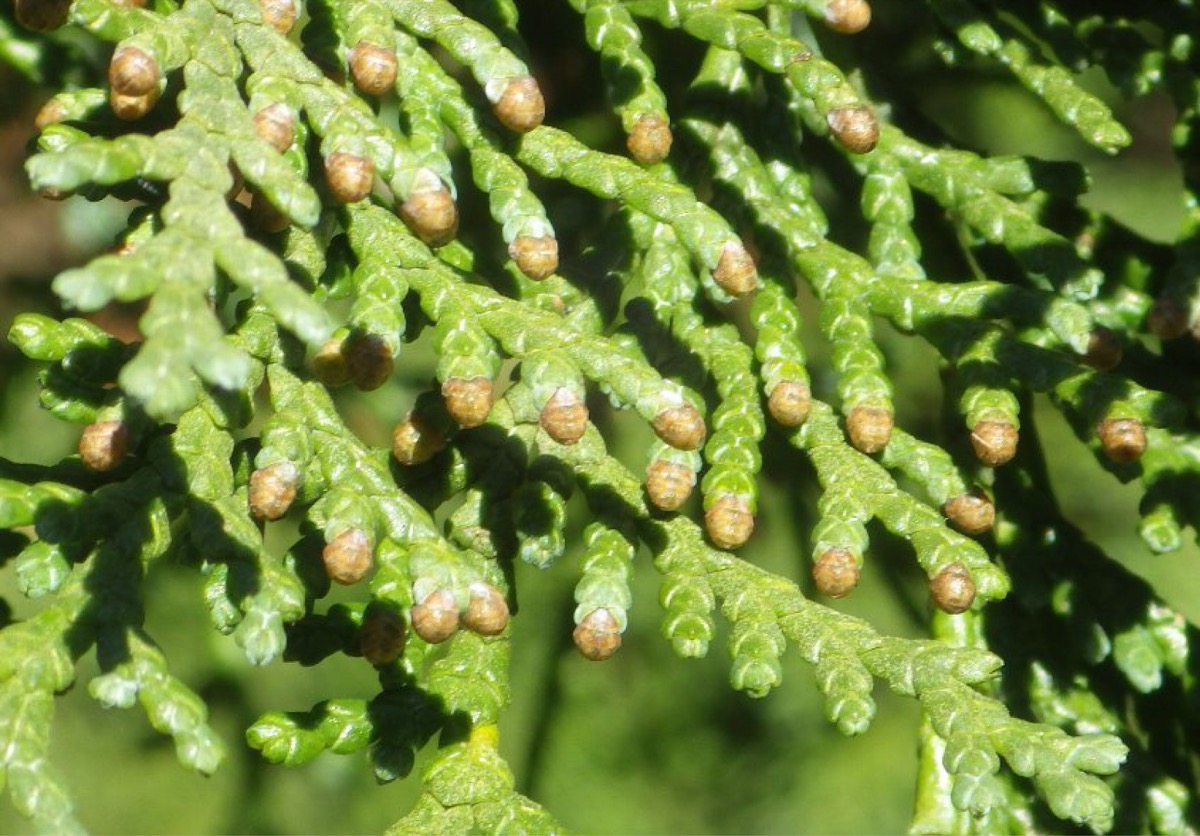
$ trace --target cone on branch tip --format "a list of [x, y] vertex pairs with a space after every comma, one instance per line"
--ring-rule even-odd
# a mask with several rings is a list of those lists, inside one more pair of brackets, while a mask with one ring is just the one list
[[599, 608], [587, 614], [576, 626], [573, 632], [573, 641], [583, 656], [592, 661], [602, 661], [612, 657], [621, 646], [622, 639], [618, 621], [607, 608]]
[[561, 386], [553, 394], [543, 407], [539, 416], [539, 425], [559, 444], [570, 445], [577, 443], [583, 436], [586, 431], [589, 414], [588, 409], [582, 398], [572, 390]]
[[559, 266], [559, 250], [557, 240], [551, 235], [537, 237], [531, 236], [517, 236], [508, 247], [509, 254], [521, 272], [534, 281], [544, 280], [555, 273]]
[[821, 553], [813, 563], [812, 574], [817, 590], [822, 594], [832, 598], [841, 598], [851, 593], [859, 583], [861, 571], [855, 555], [848, 549], [838, 547], [829, 549]]
[[865, 154], [874, 149], [879, 139], [879, 126], [874, 112], [866, 105], [856, 105], [836, 108], [827, 115], [827, 123], [834, 138], [844, 149], [856, 154]]
[[398, 73], [398, 60], [394, 50], [366, 41], [359, 41], [350, 51], [348, 58], [351, 78], [356, 88], [367, 95], [382, 96], [394, 87]]
[[296, 129], [296, 116], [294, 112], [289, 106], [277, 102], [261, 109], [254, 115], [254, 129], [257, 136], [281, 153], [287, 151], [295, 141]]
[[967, 567], [962, 562], [956, 562], [943, 568], [930, 581], [930, 591], [933, 602], [941, 610], [950, 614], [960, 614], [969, 609], [974, 601], [976, 593], [976, 586]]
[[810, 413], [812, 404], [811, 390], [808, 385], [797, 381], [782, 381], [773, 387], [768, 397], [768, 411], [774, 420], [784, 427], [793, 428], [802, 425], [807, 419]]
[[470, 588], [470, 601], [461, 618], [462, 625], [468, 629], [483, 636], [496, 636], [503, 632], [509, 621], [509, 609], [504, 597], [493, 585], [485, 583], [473, 583]]
[[373, 549], [370, 539], [362, 529], [352, 528], [343, 531], [325, 546], [322, 552], [322, 560], [327, 574], [330, 579], [342, 585], [350, 585], [361, 581], [369, 572], [373, 563]]
[[494, 387], [491, 380], [485, 377], [478, 376], [473, 378], [450, 378], [442, 384], [441, 391], [447, 411], [455, 422], [465, 429], [475, 428], [483, 424], [486, 420], [493, 404], [494, 394]]
[[372, 391], [383, 385], [390, 377], [394, 368], [394, 357], [391, 349], [382, 337], [372, 334], [355, 334], [341, 346], [350, 379], [360, 391]]
[[977, 459], [987, 467], [998, 467], [1008, 462], [1015, 456], [1019, 438], [1017, 429], [1011, 422], [999, 420], [983, 420], [975, 424], [970, 433], [970, 440]]
[[647, 467], [646, 490], [649, 501], [657, 508], [663, 511], [674, 511], [681, 507], [691, 494], [697, 481], [696, 471], [686, 465], [663, 459], [653, 459]]
[[1120, 419], [1106, 419], [1098, 425], [1097, 434], [1104, 452], [1111, 462], [1127, 465], [1140, 459], [1146, 450], [1148, 442], [1145, 428], [1141, 421], [1133, 418], [1124, 418]]
[[860, 32], [868, 26], [871, 20], [872, 12], [870, 5], [866, 0], [829, 0], [824, 13], [824, 18], [827, 26], [834, 31], [845, 34], [854, 34]]
[[407, 629], [403, 617], [391, 607], [377, 601], [366, 607], [359, 635], [359, 648], [363, 657], [375, 667], [381, 667], [392, 664], [400, 658], [405, 647]]
[[979, 489], [952, 497], [945, 502], [942, 509], [944, 514], [955, 528], [966, 534], [976, 536], [983, 534], [992, 529], [995, 522], [995, 506], [983, 491]]
[[678, 406], [666, 409], [658, 413], [653, 420], [652, 429], [663, 442], [677, 449], [684, 450], [698, 449], [704, 442], [707, 432], [702, 414], [695, 407], [688, 403], [684, 403]]
[[405, 420], [394, 428], [392, 436], [392, 454], [401, 465], [410, 466], [421, 464], [430, 460], [446, 446], [446, 437], [434, 428], [419, 413], [413, 412]]
[[657, 114], [650, 113], [639, 116], [628, 136], [626, 142], [627, 149], [635, 161], [643, 165], [652, 165], [661, 162], [667, 158], [673, 144], [673, 134], [667, 121]]
[[260, 9], [264, 23], [270, 26], [283, 35], [289, 34], [297, 22], [298, 12], [295, 0], [260, 0]]
[[705, 527], [710, 539], [717, 547], [727, 550], [737, 549], [746, 543], [754, 531], [755, 521], [749, 502], [743, 495], [725, 494], [718, 497], [705, 512]]
[[504, 79], [500, 94], [493, 107], [494, 113], [502, 125], [517, 133], [525, 133], [541, 125], [545, 116], [545, 102], [540, 86], [530, 74]]
[[417, 237], [429, 246], [435, 248], [443, 246], [453, 240], [457, 232], [459, 219], [457, 206], [449, 192], [439, 180], [433, 187], [415, 188], [402, 203], [399, 209], [399, 215]]
[[851, 445], [861, 452], [871, 455], [882, 451], [889, 443], [894, 425], [894, 420], [890, 411], [882, 407], [866, 406], [857, 406], [851, 410], [846, 419], [846, 429]]
[[413, 606], [411, 613], [413, 630], [421, 639], [430, 644], [439, 644], [450, 638], [458, 629], [460, 621], [459, 610], [453, 594], [449, 589], [440, 588], [427, 595], [423, 600]]
[[718, 262], [712, 273], [713, 280], [724, 291], [735, 297], [743, 296], [755, 290], [758, 285], [758, 274], [753, 258], [743, 244], [737, 241], [730, 241], [725, 244]]
[[374, 184], [375, 168], [373, 161], [369, 157], [343, 152], [333, 152], [324, 159], [325, 178], [331, 194], [338, 202], [346, 204], [359, 202], [370, 195]]
[[83, 463], [91, 470], [97, 472], [106, 472], [117, 468], [128, 454], [130, 438], [127, 425], [119, 419], [92, 423], [86, 426], [81, 435], [78, 450]]
[[274, 462], [266, 467], [257, 469], [251, 474], [248, 490], [248, 505], [253, 516], [258, 520], [273, 521], [284, 517], [296, 498], [300, 474], [299, 469], [294, 463], [285, 460]]

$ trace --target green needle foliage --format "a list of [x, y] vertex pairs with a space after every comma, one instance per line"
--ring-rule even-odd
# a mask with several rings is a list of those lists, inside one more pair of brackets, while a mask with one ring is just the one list
[[[782, 685], [785, 653], [811, 664], [829, 722], [847, 736], [869, 732], [877, 683], [918, 702], [922, 714], [913, 833], [1014, 832], [1061, 828], [1182, 833], [1197, 826], [1195, 628], [1064, 517], [1050, 482], [1031, 398], [1044, 393], [1114, 478], [1141, 486], [1141, 537], [1153, 552], [1174, 551], [1200, 522], [1195, 325], [1200, 305], [1200, 171], [1194, 130], [1200, 109], [1199, 13], [1190, 1], [1073, 4], [1051, 0], [877, 0], [873, 14], [921, 32], [908, 46], [938, 56], [942, 75], [1008, 73], [1089, 145], [1115, 155], [1132, 140], [1091, 84], [1102, 76], [1125, 97], [1157, 92], [1174, 102], [1172, 139], [1184, 173], [1188, 214], [1174, 245], [1147, 240], [1080, 202], [1088, 176], [1078, 164], [978, 153], [927, 119], [898, 52], [874, 36], [867, 0], [566, 0], [569, 34], [522, 36], [521, 3], [499, 0], [18, 0], [0, 7], [0, 61], [52, 94], [38, 114], [25, 169], [45, 197], [121, 198], [132, 211], [115, 247], [53, 280], [66, 315], [19, 314], [7, 334], [41, 368], [41, 404], [58, 419], [82, 426], [78, 454], [49, 467], [0, 460], [0, 561], [35, 607], [26, 619], [0, 618], [0, 785], [40, 830], [78, 832], [70, 791], [48, 758], [56, 701], [92, 653], [100, 669], [85, 690], [106, 707], [140, 707], [190, 770], [211, 774], [236, 744], [213, 731], [205, 701], [174, 673], [144, 623], [146, 574], [166, 560], [193, 566], [215, 631], [233, 636], [249, 665], [316, 664], [345, 653], [378, 671], [374, 698], [333, 692], [315, 706], [279, 705], [246, 729], [246, 742], [269, 761], [296, 767], [324, 753], [366, 752], [380, 782], [407, 777], [422, 762], [419, 801], [394, 824], [394, 833], [557, 832], [553, 815], [520, 792], [499, 748], [498, 722], [510, 698], [510, 637], [524, 578], [539, 570], [574, 575], [573, 641], [588, 660], [603, 661], [621, 649], [641, 563], [661, 574], [662, 635], [683, 659], [726, 645], [731, 688], [763, 698]], [[837, 608], [864, 575], [888, 570], [871, 546], [892, 540], [929, 585], [927, 637], [897, 636]], [[807, 542], [794, 543], [798, 581], [735, 554], [755, 536], [765, 454], [796, 461], [790, 489], [813, 521]], [[882, 332], [891, 329], [936, 351], [946, 394], [945, 418], [907, 427]], [[386, 451], [358, 437], [337, 387], [398, 389], [399, 378], [422, 381]], [[550, 49], [595, 53], [595, 89], [573, 115], [557, 114]], [[116, 302], [136, 307], [141, 340], [121, 341], [86, 317]], [[650, 445], [620, 440], [615, 409], [638, 415]]]

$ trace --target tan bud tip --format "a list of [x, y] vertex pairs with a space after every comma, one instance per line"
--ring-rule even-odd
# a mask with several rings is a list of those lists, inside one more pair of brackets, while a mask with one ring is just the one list
[[975, 536], [983, 534], [992, 529], [995, 522], [995, 506], [985, 493], [978, 489], [952, 497], [945, 502], [942, 509], [943, 513], [955, 528], [964, 533]]
[[1119, 365], [1123, 358], [1123, 350], [1120, 339], [1112, 330], [1102, 326], [1097, 326], [1090, 334], [1087, 350], [1083, 357], [1083, 362], [1092, 367], [1102, 371], [1108, 371]]
[[819, 593], [832, 598], [841, 598], [851, 593], [858, 585], [861, 573], [856, 557], [850, 550], [838, 547], [829, 549], [819, 555], [813, 565], [812, 575]]
[[159, 99], [159, 90], [155, 87], [150, 93], [137, 96], [124, 94], [114, 90], [110, 90], [109, 101], [110, 107], [116, 117], [124, 121], [134, 121], [143, 117], [152, 109]]
[[157, 89], [161, 80], [161, 70], [156, 60], [147, 52], [136, 46], [121, 46], [114, 54], [109, 66], [109, 82], [113, 92], [133, 97], [144, 96]]
[[882, 451], [889, 443], [894, 425], [894, 420], [890, 411], [882, 407], [866, 406], [856, 406], [846, 418], [846, 427], [850, 442], [859, 451], [870, 455]]
[[458, 209], [448, 190], [441, 186], [439, 188], [415, 190], [402, 202], [399, 212], [400, 216], [418, 238], [431, 247], [443, 246], [455, 238], [458, 226]]
[[983, 464], [989, 467], [998, 467], [1010, 461], [1016, 454], [1019, 436], [1017, 428], [1008, 421], [984, 420], [976, 423], [971, 431], [970, 440], [977, 459]]
[[758, 284], [758, 276], [754, 260], [740, 241], [730, 241], [725, 244], [718, 262], [712, 273], [713, 280], [722, 290], [736, 297], [745, 295], [755, 290]]
[[264, 233], [275, 234], [286, 230], [290, 224], [290, 219], [270, 202], [263, 194], [255, 192], [252, 197], [250, 207], [250, 219], [253, 226]]
[[374, 666], [380, 667], [392, 664], [399, 659], [403, 652], [406, 642], [406, 627], [403, 617], [389, 606], [369, 606], [364, 616], [359, 636], [359, 648], [363, 657]]
[[259, 110], [254, 117], [254, 129], [257, 136], [281, 153], [287, 151], [295, 140], [296, 130], [296, 116], [290, 107], [282, 103], [274, 103]]
[[1189, 315], [1188, 306], [1177, 298], [1163, 297], [1156, 300], [1151, 307], [1147, 315], [1146, 324], [1148, 331], [1162, 339], [1175, 339], [1182, 336], [1187, 332], [1189, 325]]
[[540, 88], [536, 80], [530, 75], [508, 78], [494, 106], [494, 112], [498, 120], [507, 128], [518, 133], [525, 133], [541, 125], [545, 115], [545, 102]]
[[577, 443], [586, 431], [589, 414], [586, 403], [574, 392], [564, 387], [556, 390], [541, 410], [539, 417], [539, 425], [559, 444], [570, 445]]
[[470, 601], [461, 619], [464, 627], [483, 636], [495, 636], [503, 632], [509, 621], [509, 609], [504, 597], [493, 585], [485, 583], [473, 583], [470, 588]]
[[350, 376], [356, 387], [362, 391], [372, 391], [383, 385], [391, 376], [394, 366], [394, 360], [392, 351], [385, 340], [377, 334], [355, 335], [343, 349]]
[[284, 35], [290, 33], [297, 20], [298, 12], [295, 0], [260, 0], [259, 4], [263, 22]]
[[695, 450], [703, 444], [707, 433], [703, 417], [695, 407], [687, 402], [679, 406], [666, 409], [656, 415], [652, 423], [652, 429], [663, 442], [677, 449], [684, 450]]
[[673, 142], [673, 134], [667, 121], [659, 114], [644, 114], [638, 118], [626, 141], [627, 148], [634, 160], [643, 165], [652, 165], [663, 161], [669, 155]]
[[398, 61], [394, 50], [364, 41], [359, 41], [351, 50], [348, 57], [349, 67], [354, 85], [363, 93], [378, 96], [383, 95], [392, 89], [396, 80], [398, 69]]
[[1139, 419], [1107, 419], [1098, 424], [1097, 433], [1105, 455], [1114, 463], [1125, 464], [1134, 462], [1141, 458], [1147, 447], [1147, 437], [1144, 425]]
[[78, 451], [83, 462], [89, 469], [98, 472], [106, 472], [117, 468], [127, 455], [130, 441], [128, 429], [124, 422], [114, 420], [91, 423], [84, 428], [79, 443]]
[[39, 130], [43, 130], [47, 127], [53, 124], [58, 124], [65, 120], [67, 113], [63, 104], [58, 97], [53, 97], [44, 103], [36, 115], [34, 121], [35, 127]]
[[481, 426], [486, 420], [493, 404], [494, 394], [493, 384], [488, 378], [480, 376], [468, 379], [460, 378], [450, 378], [442, 384], [441, 391], [447, 409], [452, 419], [462, 427], [467, 429]]
[[336, 337], [326, 342], [313, 357], [312, 364], [313, 371], [319, 381], [328, 387], [334, 387], [343, 385], [351, 380], [351, 370], [344, 351], [344, 339]]
[[271, 521], [280, 519], [288, 512], [296, 497], [300, 473], [295, 464], [287, 460], [275, 462], [264, 468], [257, 469], [251, 474], [248, 491], [248, 502], [251, 513], [256, 519]]
[[559, 268], [559, 250], [557, 240], [552, 236], [517, 236], [509, 246], [509, 254], [523, 274], [535, 281], [540, 281], [554, 274]]
[[934, 604], [943, 611], [950, 614], [959, 614], [969, 609], [975, 599], [976, 586], [967, 567], [962, 562], [956, 562], [943, 568], [930, 580], [930, 591]]
[[322, 558], [327, 574], [331, 580], [344, 585], [350, 585], [362, 580], [371, 569], [373, 561], [373, 549], [370, 540], [365, 532], [360, 529], [353, 528], [343, 531], [325, 546], [322, 553]]
[[430, 460], [445, 447], [446, 441], [445, 437], [433, 428], [417, 413], [412, 413], [392, 431], [392, 454], [401, 465], [411, 466], [421, 464]]
[[768, 398], [768, 411], [778, 423], [786, 427], [798, 427], [806, 421], [811, 409], [812, 401], [810, 387], [802, 382], [785, 380], [779, 383], [772, 389]]
[[70, 0], [16, 0], [15, 7], [15, 15], [17, 20], [23, 27], [36, 31], [46, 31], [58, 28], [65, 23], [69, 13], [70, 5]]
[[691, 494], [697, 481], [697, 475], [694, 469], [682, 464], [662, 459], [653, 459], [647, 467], [646, 491], [648, 498], [653, 505], [663, 511], [674, 511], [681, 507]]
[[414, 606], [411, 611], [412, 625], [416, 634], [429, 644], [436, 644], [446, 641], [457, 631], [460, 619], [458, 607], [453, 594], [450, 590], [442, 588], [431, 593], [422, 601]]
[[827, 115], [827, 122], [836, 141], [845, 149], [855, 154], [864, 154], [873, 150], [879, 139], [879, 126], [874, 112], [868, 106], [859, 105], [835, 108]]
[[840, 33], [851, 34], [858, 33], [867, 27], [871, 20], [872, 12], [869, 3], [864, 0], [830, 0], [825, 9], [824, 16], [827, 26], [831, 29]]
[[612, 657], [622, 644], [621, 632], [618, 621], [607, 608], [599, 608], [587, 614], [576, 626], [573, 633], [573, 640], [582, 655], [592, 661], [603, 661]]
[[346, 152], [335, 152], [328, 155], [324, 161], [326, 182], [334, 199], [342, 203], [355, 203], [364, 199], [370, 195], [374, 183], [375, 169], [374, 163], [370, 158]]
[[705, 513], [705, 526], [710, 539], [720, 549], [731, 550], [738, 548], [745, 544], [753, 533], [755, 526], [755, 519], [750, 509], [748, 500], [744, 496], [727, 494], [717, 498]]

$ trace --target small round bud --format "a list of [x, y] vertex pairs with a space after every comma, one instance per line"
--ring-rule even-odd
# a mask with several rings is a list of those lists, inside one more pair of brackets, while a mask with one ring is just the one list
[[745, 544], [753, 533], [755, 525], [755, 519], [749, 508], [749, 503], [743, 495], [727, 494], [718, 497], [705, 512], [705, 525], [710, 539], [717, 547], [727, 550], [735, 549]]
[[509, 246], [509, 254], [523, 274], [535, 281], [540, 281], [554, 274], [559, 268], [559, 251], [557, 239], [548, 235], [539, 237], [517, 236]]
[[822, 553], [813, 564], [812, 575], [817, 588], [820, 593], [832, 598], [841, 598], [851, 593], [858, 585], [861, 573], [856, 557], [850, 550], [838, 547], [829, 549]]
[[825, 22], [829, 28], [840, 33], [852, 34], [862, 31], [870, 24], [872, 13], [871, 8], [866, 0], [829, 0], [824, 13]]
[[158, 89], [162, 77], [159, 65], [149, 53], [136, 46], [122, 46], [115, 52], [109, 66], [109, 82], [113, 92], [132, 97], [144, 96]]
[[371, 569], [373, 561], [372, 545], [366, 533], [360, 529], [352, 528], [343, 531], [325, 546], [322, 553], [322, 558], [327, 574], [331, 580], [344, 585], [350, 585], [362, 580]]
[[1083, 362], [1092, 367], [1102, 371], [1108, 371], [1118, 366], [1123, 358], [1123, 350], [1120, 340], [1112, 330], [1102, 326], [1097, 326], [1090, 334], [1087, 350], [1083, 357]]
[[666, 409], [656, 415], [652, 423], [652, 429], [663, 442], [677, 449], [684, 450], [694, 450], [702, 445], [706, 436], [706, 429], [703, 417], [699, 411], [688, 402], [681, 405]]
[[587, 614], [577, 625], [573, 633], [573, 640], [582, 655], [592, 661], [603, 661], [609, 658], [621, 647], [622, 639], [618, 621], [607, 608], [599, 608]]
[[157, 88], [148, 93], [143, 95], [127, 95], [114, 90], [110, 90], [109, 101], [110, 107], [116, 117], [124, 121], [134, 121], [143, 117], [152, 109], [159, 99], [159, 92]]
[[779, 424], [786, 427], [797, 427], [805, 422], [810, 412], [812, 401], [810, 387], [802, 382], [786, 380], [779, 383], [772, 389], [768, 399], [768, 411]]
[[735, 297], [742, 296], [751, 292], [757, 288], [758, 276], [754, 260], [741, 242], [731, 241], [725, 244], [718, 262], [712, 273], [713, 280], [724, 291]]
[[334, 387], [343, 385], [351, 380], [351, 370], [344, 351], [344, 338], [335, 337], [326, 342], [313, 357], [312, 366], [315, 375], [326, 387]]
[[394, 360], [391, 348], [381, 336], [370, 334], [359, 334], [350, 340], [343, 349], [351, 378], [357, 388], [363, 391], [372, 391], [383, 385], [391, 376], [394, 366]]
[[364, 615], [359, 637], [359, 648], [363, 657], [375, 667], [381, 667], [392, 664], [399, 659], [403, 652], [406, 641], [406, 627], [403, 617], [389, 606], [368, 606]]
[[569, 389], [564, 387], [556, 390], [540, 412], [539, 424], [553, 439], [561, 444], [570, 445], [577, 443], [586, 431], [589, 413], [586, 405], [580, 397]]
[[281, 153], [287, 151], [295, 140], [296, 132], [296, 116], [290, 107], [282, 103], [274, 103], [258, 111], [254, 117], [254, 129], [257, 136]]
[[375, 168], [373, 161], [369, 157], [343, 152], [335, 152], [328, 155], [324, 161], [326, 183], [334, 199], [341, 203], [357, 203], [370, 195], [374, 184]]
[[966, 566], [960, 562], [956, 562], [943, 568], [930, 582], [930, 591], [934, 604], [943, 611], [950, 614], [959, 614], [969, 609], [975, 598], [976, 586]]
[[992, 529], [995, 522], [995, 505], [980, 489], [952, 497], [945, 502], [942, 509], [943, 513], [958, 530], [966, 534], [975, 536], [983, 534]]
[[1008, 462], [1015, 456], [1019, 437], [1017, 428], [1009, 421], [983, 420], [976, 423], [971, 431], [970, 440], [977, 459], [987, 467], [998, 467]]
[[1147, 314], [1146, 327], [1149, 332], [1163, 339], [1174, 339], [1182, 336], [1187, 332], [1189, 323], [1189, 313], [1187, 305], [1178, 299], [1163, 296], [1155, 301]]
[[662, 459], [653, 459], [647, 469], [646, 489], [648, 498], [653, 505], [663, 511], [674, 511], [681, 507], [690, 495], [696, 483], [697, 477], [696, 471], [686, 465]]
[[494, 112], [498, 120], [508, 129], [518, 133], [525, 133], [540, 125], [545, 117], [545, 102], [538, 83], [532, 76], [525, 75], [507, 79], [497, 100], [494, 105]]
[[1147, 447], [1147, 438], [1144, 425], [1139, 419], [1107, 419], [1098, 424], [1097, 433], [1105, 455], [1114, 463], [1125, 464], [1134, 462], [1141, 458]]
[[61, 100], [56, 96], [45, 102], [36, 115], [34, 122], [36, 128], [41, 131], [53, 124], [58, 124], [66, 120], [67, 112]]
[[296, 497], [300, 473], [296, 465], [290, 461], [282, 460], [273, 463], [264, 468], [257, 469], [251, 474], [248, 491], [248, 502], [251, 513], [256, 519], [272, 521], [282, 518], [288, 511]]
[[434, 429], [417, 413], [412, 413], [392, 431], [392, 454], [401, 465], [412, 466], [427, 462], [445, 447], [446, 439], [442, 434]]
[[413, 190], [402, 203], [399, 210], [400, 217], [407, 224], [414, 234], [430, 247], [441, 247], [453, 240], [458, 229], [458, 211], [455, 202], [447, 189], [439, 182], [437, 188]]
[[81, 435], [78, 450], [83, 463], [90, 469], [97, 472], [106, 472], [117, 468], [127, 455], [129, 446], [129, 436], [128, 429], [124, 422], [113, 420], [93, 423], [86, 426]]
[[382, 96], [393, 88], [397, 77], [398, 67], [397, 56], [393, 50], [364, 41], [359, 41], [351, 50], [348, 57], [351, 75], [354, 85], [362, 92], [369, 95]]
[[846, 428], [851, 444], [859, 451], [868, 454], [874, 454], [883, 450], [889, 442], [894, 425], [894, 420], [890, 411], [884, 408], [869, 406], [859, 406], [852, 409], [846, 420]]
[[276, 207], [262, 193], [254, 193], [251, 200], [250, 209], [250, 219], [254, 227], [264, 233], [273, 234], [279, 233], [287, 229], [290, 225], [290, 219]]
[[441, 391], [448, 412], [453, 420], [466, 429], [481, 426], [486, 420], [493, 404], [494, 392], [493, 384], [488, 378], [480, 376], [471, 379], [453, 378], [447, 380], [442, 384]]
[[495, 636], [503, 632], [509, 621], [509, 608], [501, 592], [489, 583], [473, 583], [470, 588], [470, 601], [461, 619], [463, 626], [472, 631], [484, 636]]
[[634, 160], [643, 165], [652, 165], [663, 161], [668, 156], [673, 143], [673, 134], [667, 121], [657, 114], [640, 115], [627, 139], [626, 145]]
[[259, 0], [260, 9], [263, 22], [284, 35], [289, 34], [297, 21], [298, 13], [295, 0]]
[[827, 115], [827, 122], [836, 141], [845, 149], [856, 154], [864, 154], [873, 150], [879, 139], [879, 125], [873, 112], [868, 106], [859, 105], [835, 108]]
[[16, 0], [15, 7], [15, 15], [17, 20], [23, 27], [36, 31], [46, 31], [56, 29], [65, 23], [69, 13], [70, 5], [70, 0]]
[[413, 629], [426, 643], [437, 644], [446, 641], [457, 631], [460, 619], [459, 611], [453, 594], [450, 590], [443, 588], [430, 593], [424, 600], [413, 607], [411, 613]]

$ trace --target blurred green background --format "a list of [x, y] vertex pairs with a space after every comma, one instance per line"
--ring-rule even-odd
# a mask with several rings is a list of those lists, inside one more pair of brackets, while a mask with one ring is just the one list
[[[584, 661], [569, 642], [577, 547], [550, 572], [518, 568], [520, 615], [513, 624], [513, 704], [502, 726], [502, 744], [522, 790], [545, 804], [570, 828], [593, 833], [895, 833], [908, 826], [915, 771], [916, 703], [878, 692], [879, 714], [868, 735], [845, 740], [825, 720], [809, 669], [792, 654], [785, 657], [785, 685], [762, 701], [751, 700], [728, 687], [728, 660], [720, 638], [705, 661], [678, 661], [658, 634], [657, 578], [645, 554], [640, 555], [630, 627], [621, 653], [603, 665]], [[281, 663], [249, 670], [232, 641], [210, 630], [195, 574], [182, 566], [160, 566], [149, 578], [147, 627], [164, 649], [175, 672], [205, 697], [230, 752], [226, 765], [211, 779], [190, 775], [176, 765], [171, 741], [154, 734], [139, 711], [105, 711], [85, 693], [95, 660], [85, 659], [78, 684], [59, 701], [53, 755], [76, 796], [82, 822], [96, 833], [378, 833], [401, 816], [415, 797], [415, 779], [377, 787], [362, 756], [326, 756], [299, 771], [269, 766], [243, 744], [243, 729], [267, 709], [304, 710], [327, 696], [372, 696], [377, 688], [369, 665], [346, 657], [309, 670]], [[862, 49], [886, 44], [910, 104], [968, 148], [1086, 161], [1095, 180], [1087, 202], [1155, 240], [1172, 240], [1180, 220], [1182, 192], [1166, 139], [1172, 115], [1166, 101], [1151, 98], [1120, 106], [1136, 145], [1117, 159], [1101, 159], [1058, 126], [1044, 108], [1002, 75], [983, 67], [947, 74], [930, 57], [928, 33], [907, 30], [884, 14]], [[0, 330], [21, 310], [59, 313], [48, 286], [53, 274], [109, 245], [129, 209], [116, 203], [47, 202], [27, 193], [21, 167], [37, 106], [48, 96], [0, 70], [0, 268]], [[1195, 546], [1170, 556], [1151, 556], [1135, 537], [1137, 486], [1121, 486], [1100, 469], [1047, 402], [1038, 402], [1036, 415], [1068, 515], [1114, 556], [1154, 583], [1168, 600], [1196, 622], [1200, 609]], [[741, 556], [804, 584], [815, 480], [801, 456], [775, 441], [767, 452], [760, 529]], [[563, 32], [537, 51], [550, 102], [550, 119], [603, 148], [619, 141], [612, 120], [600, 116], [594, 61], [581, 50], [577, 23], [541, 10], [527, 26]], [[48, 463], [72, 451], [79, 430], [57, 423], [37, 407], [36, 369], [7, 346], [0, 348], [0, 457]], [[859, 590], [837, 607], [868, 619], [883, 633], [922, 637], [925, 593], [904, 546], [879, 536]], [[942, 442], [937, 359], [927, 345], [880, 328], [897, 392], [900, 425], [929, 440]], [[401, 362], [396, 386], [341, 401], [347, 420], [369, 441], [380, 445], [431, 375], [431, 354], [419, 343]], [[616, 452], [637, 463], [648, 435], [639, 422], [612, 414], [600, 416]], [[551, 216], [570, 234], [583, 234], [590, 211], [578, 195], [548, 188]], [[849, 229], [857, 212], [857, 187], [830, 177], [821, 195], [834, 220]], [[817, 394], [829, 397], [832, 382], [821, 374], [826, 349], [808, 329]], [[19, 597], [10, 573], [0, 573], [0, 592], [20, 618], [36, 608]], [[105, 326], [132, 337], [135, 320], [128, 310], [102, 311]], [[29, 825], [0, 803], [0, 833], [24, 833]], [[577, 532], [587, 517], [579, 498], [571, 506]], [[682, 57], [666, 83], [688, 69]]]

